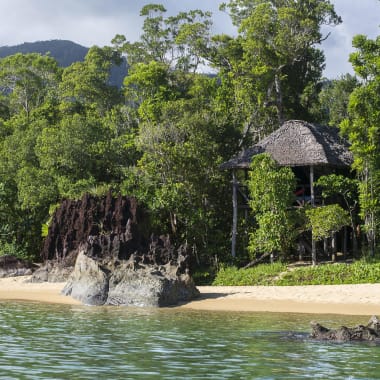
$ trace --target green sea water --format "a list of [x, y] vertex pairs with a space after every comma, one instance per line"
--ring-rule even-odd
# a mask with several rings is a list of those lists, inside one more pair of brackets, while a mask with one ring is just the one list
[[380, 346], [368, 344], [340, 344], [315, 342], [308, 339], [309, 322], [316, 317], [321, 323], [336, 327], [342, 324], [350, 325], [367, 322], [368, 317], [354, 317], [325, 315], [317, 316], [300, 314], [209, 312], [173, 309], [139, 309], [111, 307], [90, 307], [14, 302], [0, 302], [0, 379], [380, 379]]

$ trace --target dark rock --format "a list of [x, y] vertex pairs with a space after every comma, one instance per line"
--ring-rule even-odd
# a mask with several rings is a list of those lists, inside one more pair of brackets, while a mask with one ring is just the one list
[[63, 266], [74, 266], [78, 252], [79, 247], [87, 242], [89, 238], [100, 237], [104, 235], [124, 235], [125, 243], [121, 240], [123, 254], [127, 256], [132, 252], [145, 250], [149, 243], [148, 220], [141, 207], [137, 206], [137, 200], [119, 195], [115, 198], [110, 191], [105, 197], [98, 197], [86, 194], [79, 200], [73, 200], [65, 199], [53, 215], [41, 254], [43, 261], [51, 260], [58, 262]]
[[150, 234], [149, 222], [146, 213], [133, 198], [119, 196], [114, 198], [110, 191], [105, 197], [99, 198], [86, 195], [79, 201], [64, 201], [53, 217], [49, 233], [42, 252], [47, 264], [33, 276], [33, 281], [52, 281], [74, 267], [63, 293], [90, 305], [104, 305], [167, 306], [190, 300], [199, 294], [189, 274], [189, 255], [186, 244], [175, 248], [167, 235], [158, 237]]
[[41, 266], [33, 272], [32, 276], [26, 281], [32, 283], [53, 282], [51, 283], [60, 282], [66, 282], [73, 270], [74, 266], [63, 265], [59, 263], [52, 261], [47, 261]]
[[0, 256], [0, 278], [7, 277], [22, 276], [27, 275], [31, 275], [37, 267], [30, 261], [21, 259], [11, 255]]
[[78, 255], [75, 267], [66, 285], [62, 291], [63, 295], [69, 295], [87, 305], [102, 305], [106, 303], [108, 292], [108, 287], [109, 279], [105, 270], [101, 267], [99, 263], [87, 256], [82, 252]]
[[351, 328], [345, 327], [347, 326], [342, 326], [338, 329], [329, 329], [323, 326], [316, 322], [311, 322], [312, 331], [310, 335], [311, 338], [314, 339], [326, 341], [335, 341], [339, 342], [356, 341], [375, 341], [380, 342], [380, 321], [377, 316], [372, 316], [367, 326], [359, 325], [355, 327]]

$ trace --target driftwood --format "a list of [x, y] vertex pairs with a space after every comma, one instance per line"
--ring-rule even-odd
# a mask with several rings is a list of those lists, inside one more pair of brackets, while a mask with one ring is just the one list
[[266, 258], [272, 254], [270, 252], [266, 252], [268, 253], [265, 253], [258, 258], [250, 262], [246, 265], [242, 268], [244, 269], [247, 269], [254, 266], [258, 264]]
[[376, 341], [380, 343], [380, 319], [376, 316], [372, 316], [367, 325], [359, 325], [355, 327], [350, 328], [343, 326], [337, 329], [329, 329], [323, 326], [316, 322], [311, 322], [312, 331], [310, 335], [310, 338], [319, 340], [328, 341], [346, 342], [351, 341]]

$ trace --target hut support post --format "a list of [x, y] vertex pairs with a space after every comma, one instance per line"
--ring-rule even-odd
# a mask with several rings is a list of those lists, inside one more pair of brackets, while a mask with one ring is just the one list
[[346, 257], [347, 253], [347, 241], [348, 235], [347, 226], [344, 226], [343, 243], [343, 256]]
[[328, 240], [326, 237], [323, 242], [324, 255], [325, 254], [327, 257], [328, 253]]
[[[312, 166], [310, 166], [310, 202], [312, 207], [316, 206], [315, 205], [314, 185], [314, 167]], [[312, 265], [316, 265], [317, 263], [316, 244], [316, 242], [313, 236], [313, 232], [312, 234]]]
[[232, 172], [233, 179], [232, 177], [233, 195], [232, 194], [233, 211], [233, 220], [232, 231], [231, 252], [232, 256], [235, 257], [236, 255], [236, 242], [237, 232], [238, 214], [237, 190], [238, 192], [237, 186], [238, 186], [235, 169]]
[[337, 236], [335, 232], [332, 235], [332, 253], [331, 258], [332, 262], [334, 262], [336, 261], [337, 247]]
[[312, 264], [313, 266], [317, 265], [316, 248], [316, 242], [312, 234]]
[[310, 202], [312, 207], [316, 206], [315, 205], [315, 201], [314, 186], [314, 167], [312, 166], [310, 166]]

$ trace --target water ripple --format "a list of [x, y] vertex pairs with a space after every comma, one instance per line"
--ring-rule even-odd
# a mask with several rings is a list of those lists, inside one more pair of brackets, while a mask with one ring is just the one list
[[[338, 345], [311, 341], [307, 338], [311, 316], [267, 313], [235, 313], [201, 312], [173, 309], [136, 309], [130, 308], [65, 306], [2, 302], [0, 306], [0, 379], [304, 379], [311, 378], [328, 379], [376, 379], [380, 370], [380, 346], [349, 344]], [[364, 323], [356, 317], [345, 317], [344, 321], [332, 316], [321, 316], [321, 324], [331, 325]]]

